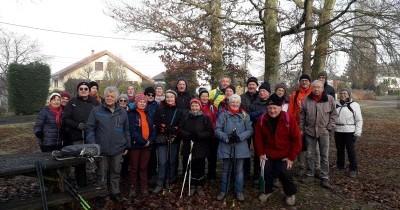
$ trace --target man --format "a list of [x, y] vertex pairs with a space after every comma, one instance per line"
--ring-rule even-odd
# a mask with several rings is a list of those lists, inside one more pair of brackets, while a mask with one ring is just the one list
[[255, 147], [257, 155], [260, 159], [260, 165], [264, 165], [264, 172], [265, 188], [259, 198], [260, 202], [265, 202], [272, 193], [273, 191], [273, 179], [277, 176], [281, 180], [284, 191], [286, 195], [286, 204], [291, 206], [295, 204], [295, 199], [296, 187], [290, 172], [297, 155], [301, 150], [301, 136], [296, 119], [292, 120], [286, 112], [282, 111], [283, 98], [273, 93], [267, 101], [267, 113], [262, 115], [257, 122], [255, 126]]
[[128, 105], [129, 109], [134, 109], [135, 107], [135, 90], [133, 85], [129, 85], [127, 88], [128, 101]]
[[[69, 139], [66, 140], [64, 146], [75, 144], [81, 144], [86, 143], [85, 140], [86, 124], [89, 115], [92, 109], [99, 104], [97, 100], [89, 96], [89, 91], [90, 85], [86, 82], [80, 82], [77, 86], [78, 95], [70, 100], [66, 106], [63, 112], [62, 119], [63, 130], [68, 134]], [[77, 183], [79, 187], [84, 187], [87, 185], [86, 180], [86, 164], [82, 164], [75, 167], [75, 176]]]
[[99, 164], [97, 172], [98, 180], [97, 178], [98, 184], [104, 185], [108, 182], [109, 189], [108, 189], [112, 199], [118, 202], [121, 202], [125, 200], [121, 195], [119, 186], [120, 178], [121, 162], [122, 156], [127, 154], [128, 150], [131, 146], [131, 143], [129, 131], [129, 124], [127, 112], [120, 107], [116, 105], [117, 99], [119, 95], [118, 89], [112, 86], [106, 88], [104, 91], [105, 104], [95, 107], [91, 112], [88, 121], [88, 132], [87, 137], [88, 143], [95, 143], [100, 145], [101, 150], [101, 154], [103, 157]]
[[246, 83], [247, 85], [247, 91], [241, 95], [242, 104], [242, 108], [246, 110], [248, 110], [249, 106], [254, 103], [258, 96], [258, 92], [257, 90], [259, 83], [258, 85], [258, 81], [256, 77], [249, 77]]
[[336, 101], [336, 96], [334, 88], [328, 84], [328, 80], [327, 73], [326, 71], [323, 71], [318, 73], [318, 80], [322, 82], [324, 85], [324, 91], [329, 95], [331, 95]]
[[176, 84], [177, 99], [176, 104], [178, 109], [181, 109], [183, 113], [185, 113], [189, 112], [190, 108], [190, 103], [191, 97], [188, 91], [187, 92], [188, 83], [185, 77], [179, 77]]
[[[144, 92], [145, 97], [146, 95], [147, 103], [145, 110], [146, 108], [146, 114], [147, 112], [152, 120], [153, 120], [155, 116], [155, 114], [159, 108], [159, 105], [155, 99], [156, 93], [155, 89], [152, 87], [147, 87]], [[153, 177], [156, 178], [157, 173], [156, 168], [157, 164], [156, 147], [152, 146], [150, 148], [150, 155], [148, 171], [148, 179], [152, 181]]]
[[102, 104], [103, 100], [103, 97], [102, 99], [98, 92], [99, 90], [99, 86], [97, 82], [93, 81], [92, 81], [89, 83], [90, 87], [90, 93], [89, 93], [91, 97], [95, 98], [98, 102], [100, 104]]
[[209, 99], [214, 103], [215, 107], [217, 107], [218, 108], [221, 101], [224, 100], [225, 96], [225, 89], [229, 86], [231, 85], [231, 80], [228, 76], [224, 76], [220, 79], [220, 83], [219, 86], [215, 89], [211, 90], [209, 93]]
[[322, 82], [317, 80], [312, 83], [312, 92], [302, 101], [300, 115], [300, 126], [307, 143], [307, 168], [305, 182], [309, 182], [314, 179], [315, 169], [315, 160], [316, 146], [318, 142], [320, 153], [320, 162], [321, 172], [320, 176], [321, 180], [321, 186], [325, 188], [331, 188], [329, 181], [329, 133], [334, 129], [337, 116], [337, 113], [333, 97], [324, 92], [324, 86]]
[[165, 100], [165, 96], [164, 91], [162, 84], [158, 84], [160, 83], [156, 84], [154, 88], [155, 88], [155, 100], [159, 105], [160, 103], [160, 102]]

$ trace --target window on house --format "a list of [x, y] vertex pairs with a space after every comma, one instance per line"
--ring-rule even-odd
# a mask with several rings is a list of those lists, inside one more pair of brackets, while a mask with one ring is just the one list
[[95, 70], [98, 71], [103, 71], [103, 62], [95, 62]]
[[54, 81], [54, 87], [58, 88], [58, 80], [56, 78]]

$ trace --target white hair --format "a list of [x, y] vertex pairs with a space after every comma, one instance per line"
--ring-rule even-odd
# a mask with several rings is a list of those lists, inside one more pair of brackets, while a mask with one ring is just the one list
[[108, 86], [110, 87], [106, 87], [104, 91], [104, 98], [107, 94], [112, 93], [116, 93], [116, 98], [120, 97], [119, 96], [119, 90], [114, 86]]
[[314, 80], [311, 85], [313, 86], [311, 87], [317, 86], [315, 85], [320, 84], [321, 87], [324, 88], [324, 83], [319, 80]]
[[241, 98], [238, 94], [235, 94], [231, 95], [228, 99], [228, 103], [230, 104], [234, 101], [239, 101], [237, 102], [241, 103]]

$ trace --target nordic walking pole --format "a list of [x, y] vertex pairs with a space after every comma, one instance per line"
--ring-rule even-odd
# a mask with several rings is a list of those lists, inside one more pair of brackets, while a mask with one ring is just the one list
[[266, 162], [265, 160], [261, 160], [261, 170], [260, 174], [261, 172], [260, 177], [260, 191], [263, 193], [265, 193], [265, 183], [264, 172], [265, 162]]
[[189, 184], [188, 188], [189, 188], [188, 192], [188, 196], [190, 196], [191, 184], [191, 165], [192, 165], [191, 163], [192, 155], [193, 141], [191, 141], [191, 150], [189, 156], [189, 177], [188, 184]]
[[71, 183], [70, 183], [65, 179], [63, 180], [66, 185], [66, 188], [69, 193], [78, 201], [84, 210], [88, 210], [92, 209], [88, 202], [84, 199], [72, 185]]
[[[236, 177], [237, 179], [236, 174], [236, 137], [235, 137], [233, 142], [233, 165], [232, 169], [233, 168], [232, 172], [234, 175], [234, 179], [236, 183]], [[235, 127], [232, 132], [234, 136], [236, 136], [237, 136], [236, 129]], [[233, 209], [235, 206], [235, 200], [233, 197], [232, 204]]]
[[[225, 193], [224, 205], [226, 205], [226, 200], [230, 186], [232, 170], [233, 166], [231, 165], [233, 165], [232, 161], [233, 157], [232, 155], [234, 155], [234, 150], [235, 144], [232, 142], [233, 143], [229, 146], [231, 146], [230, 157], [228, 168], [228, 180], [227, 180], [228, 182], [226, 186]], [[236, 128], [234, 128], [232, 134], [235, 132], [236, 132]], [[229, 140], [229, 143], [231, 143], [230, 141], [232, 140]]]
[[[188, 159], [186, 168], [183, 182], [181, 190], [180, 198], [182, 198], [183, 194], [183, 192], [186, 181], [187, 174], [189, 169], [189, 165], [191, 165], [192, 150], [194, 142], [192, 141], [191, 140], [190, 151]], [[189, 173], [189, 196], [190, 194], [190, 184], [191, 174], [191, 170]]]
[[41, 161], [37, 161], [35, 164], [35, 166], [37, 174], [39, 181], [40, 190], [42, 202], [42, 206], [44, 210], [47, 210], [48, 208], [46, 195], [44, 182], [42, 168], [42, 163]]
[[170, 161], [171, 139], [169, 134], [167, 137], [167, 168], [165, 177], [166, 179], [166, 185], [168, 189], [169, 193], [170, 192], [170, 188], [169, 184], [170, 174], [171, 173], [170, 170], [171, 165], [170, 163], [171, 159]]

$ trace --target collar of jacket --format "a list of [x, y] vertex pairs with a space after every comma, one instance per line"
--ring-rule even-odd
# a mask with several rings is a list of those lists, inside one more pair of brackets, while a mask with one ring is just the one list
[[[108, 111], [110, 111], [109, 107], [107, 106], [105, 102], [101, 105], [102, 107], [102, 108]], [[118, 111], [120, 109], [122, 108], [117, 104], [119, 103], [115, 103], [114, 112]]]
[[[324, 102], [328, 102], [328, 96], [326, 92], [324, 91], [323, 91], [321, 100], [317, 103], [319, 103], [322, 102], [320, 103]], [[313, 99], [312, 100], [313, 93], [312, 92], [308, 95], [308, 99], [309, 97], [312, 101]]]

